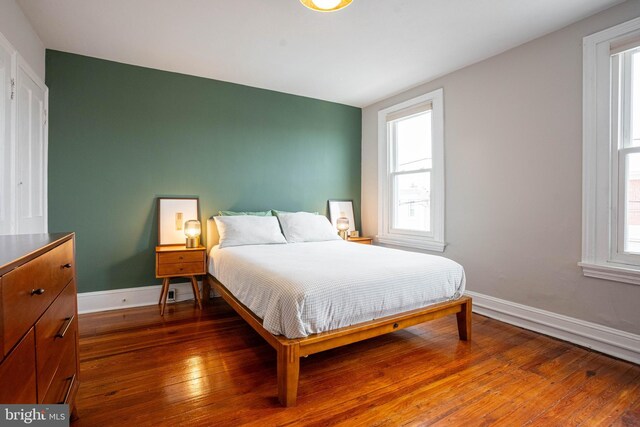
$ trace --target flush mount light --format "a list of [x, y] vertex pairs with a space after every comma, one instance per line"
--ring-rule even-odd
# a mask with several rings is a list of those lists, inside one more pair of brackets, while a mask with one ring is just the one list
[[300, 0], [302, 4], [311, 9], [315, 11], [326, 12], [330, 12], [337, 11], [344, 8], [350, 4], [353, 0]]

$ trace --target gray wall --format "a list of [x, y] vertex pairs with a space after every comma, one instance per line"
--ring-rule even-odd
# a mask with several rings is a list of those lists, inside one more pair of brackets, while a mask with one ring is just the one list
[[462, 263], [467, 273], [469, 290], [635, 333], [640, 333], [640, 286], [583, 277], [581, 270], [577, 265], [581, 258], [582, 128], [582, 37], [640, 16], [640, 0], [631, 0], [558, 31], [363, 109], [362, 184], [362, 220], [364, 235], [376, 235], [377, 228], [377, 111], [440, 87], [444, 88], [446, 179], [446, 240], [449, 244], [444, 255]]

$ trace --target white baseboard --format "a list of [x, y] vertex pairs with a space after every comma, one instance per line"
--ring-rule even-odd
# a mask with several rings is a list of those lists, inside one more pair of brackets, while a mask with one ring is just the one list
[[[547, 311], [470, 291], [464, 292], [473, 298], [473, 311], [479, 314], [580, 345], [625, 360], [640, 364], [640, 335], [638, 335]], [[82, 293], [78, 293], [78, 310], [80, 314], [126, 308], [153, 305], [158, 303], [161, 285]], [[177, 289], [177, 301], [194, 299], [190, 283], [171, 283], [171, 289]], [[201, 290], [202, 283], [198, 282]]]
[[[78, 311], [80, 314], [151, 305], [157, 304], [160, 296], [161, 289], [161, 285], [147, 286], [112, 290], [81, 293], [78, 294]], [[176, 302], [193, 299], [193, 293], [190, 281], [180, 283], [171, 283], [170, 288], [177, 291], [176, 298]], [[199, 285], [200, 290], [202, 290], [202, 283], [200, 280]]]
[[527, 329], [567, 341], [625, 360], [640, 364], [640, 335], [638, 335], [547, 311], [470, 291], [464, 292], [473, 298], [473, 312]]

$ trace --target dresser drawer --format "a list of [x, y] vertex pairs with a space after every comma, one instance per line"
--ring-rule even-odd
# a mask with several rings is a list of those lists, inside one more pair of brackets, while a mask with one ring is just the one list
[[[58, 365], [64, 362], [63, 358], [68, 356], [70, 347], [75, 347], [77, 330], [76, 307], [76, 282], [72, 280], [65, 288], [58, 297], [45, 312], [35, 325], [37, 356], [37, 370], [38, 374], [37, 381], [39, 391], [48, 390], [54, 378]], [[38, 397], [42, 398], [44, 394], [40, 392]]]
[[38, 402], [42, 404], [67, 404], [72, 400], [79, 385], [77, 373], [76, 357], [77, 357], [75, 344], [67, 347], [59, 365], [53, 377], [50, 385], [46, 391], [39, 389]]
[[205, 253], [202, 251], [183, 251], [177, 252], [158, 253], [158, 263], [161, 264], [179, 263], [198, 262], [203, 262]]
[[24, 337], [8, 356], [0, 365], [0, 376], [1, 380], [0, 391], [0, 403], [5, 404], [16, 404], [20, 403], [24, 404], [36, 402], [36, 373], [34, 368], [35, 364], [35, 341], [33, 327]]
[[74, 258], [73, 241], [67, 241], [29, 262], [4, 275], [2, 279], [2, 296], [4, 335], [4, 351], [7, 352], [17, 341], [35, 322], [51, 303], [74, 275]]
[[179, 276], [185, 274], [205, 274], [203, 262], [197, 262], [193, 263], [186, 263], [166, 264], [162, 264], [158, 265], [158, 276], [165, 276], [174, 275]]

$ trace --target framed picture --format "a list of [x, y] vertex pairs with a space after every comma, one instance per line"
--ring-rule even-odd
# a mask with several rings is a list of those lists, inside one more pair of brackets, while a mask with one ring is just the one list
[[184, 225], [186, 221], [195, 219], [199, 221], [199, 198], [158, 198], [158, 245], [167, 245], [184, 244], [186, 237], [184, 233]]
[[348, 233], [356, 230], [355, 223], [354, 213], [353, 208], [353, 200], [328, 200], [328, 204], [329, 218], [333, 226], [337, 232], [337, 227], [336, 223], [338, 218], [342, 217], [346, 217], [349, 221], [349, 226]]

